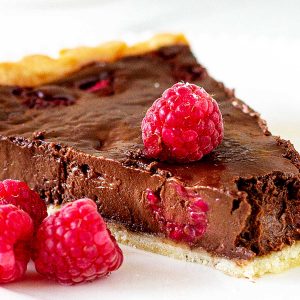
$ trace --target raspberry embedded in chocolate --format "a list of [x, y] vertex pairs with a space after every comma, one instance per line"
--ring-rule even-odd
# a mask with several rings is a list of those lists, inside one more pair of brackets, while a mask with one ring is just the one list
[[162, 201], [152, 190], [148, 189], [146, 191], [146, 198], [148, 202], [149, 207], [153, 214], [155, 219], [158, 223], [161, 231], [165, 233], [167, 237], [171, 238], [173, 240], [186, 242], [190, 244], [195, 244], [203, 235], [206, 231], [208, 223], [207, 216], [208, 206], [206, 202], [198, 195], [194, 191], [189, 191], [183, 186], [178, 184], [174, 184], [174, 187], [179, 197], [183, 200], [187, 201], [186, 213], [188, 218], [188, 222], [184, 223], [180, 223], [168, 218], [164, 210]]
[[29, 108], [41, 109], [50, 107], [63, 106], [68, 106], [74, 104], [76, 99], [75, 96], [65, 89], [55, 86], [56, 87], [50, 86], [43, 86], [37, 89], [29, 88], [17, 88], [13, 89], [12, 93], [17, 96], [22, 98], [22, 103]]
[[178, 81], [182, 80], [186, 82], [189, 82], [202, 80], [207, 76], [207, 72], [206, 69], [199, 65], [184, 65], [182, 66], [177, 66], [174, 68], [173, 69], [173, 74], [174, 78]]
[[164, 47], [155, 52], [154, 55], [158, 55], [160, 57], [165, 61], [166, 60], [169, 62], [172, 69], [172, 74], [176, 81], [181, 81], [181, 80], [190, 82], [193, 81], [198, 81], [202, 80], [207, 76], [207, 72], [205, 68], [200, 65], [199, 64], [195, 65], [194, 61], [189, 59], [185, 60], [181, 65], [176, 64], [176, 60], [178, 60], [178, 57], [182, 56], [183, 52], [184, 51], [188, 54], [188, 50], [185, 50], [180, 47], [175, 46], [173, 47]]
[[79, 81], [79, 82], [75, 83], [75, 86], [81, 90], [88, 92], [100, 94], [102, 96], [106, 96], [114, 94], [113, 83], [113, 74], [109, 72], [102, 72], [98, 74], [91, 77], [88, 77]]
[[107, 89], [109, 87], [110, 83], [111, 82], [107, 79], [103, 79], [103, 80], [98, 81], [94, 83], [91, 87], [86, 90], [89, 92], [96, 92], [100, 90]]

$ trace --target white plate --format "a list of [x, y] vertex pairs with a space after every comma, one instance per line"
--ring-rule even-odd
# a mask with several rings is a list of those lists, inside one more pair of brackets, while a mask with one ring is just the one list
[[269, 275], [255, 281], [233, 278], [205, 266], [179, 261], [127, 247], [123, 247], [125, 258], [123, 266], [108, 278], [98, 280], [88, 284], [83, 284], [76, 286], [62, 286], [44, 279], [33, 270], [33, 265], [30, 265], [29, 271], [23, 281], [6, 285], [0, 289], [1, 300], [16, 299], [36, 299], [45, 300], [62, 299], [66, 300], [89, 299], [128, 299], [132, 300], [151, 299], [190, 299], [216, 299], [229, 300], [236, 299], [241, 295], [243, 300], [266, 299], [272, 295], [272, 299], [295, 299], [299, 292], [300, 267], [278, 275]]

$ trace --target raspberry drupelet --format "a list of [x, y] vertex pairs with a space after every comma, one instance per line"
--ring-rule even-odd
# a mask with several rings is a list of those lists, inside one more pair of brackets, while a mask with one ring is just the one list
[[144, 146], [144, 152], [147, 157], [152, 158], [181, 162], [188, 162], [200, 160], [205, 155], [209, 153], [221, 143], [223, 138], [224, 133], [222, 116], [217, 103], [204, 89], [193, 84], [180, 82], [174, 85], [163, 93], [162, 97], [156, 100], [147, 112], [142, 122], [142, 135]]
[[62, 284], [70, 285], [83, 282], [92, 281], [97, 278], [105, 276], [111, 272], [118, 269], [121, 265], [123, 260], [123, 255], [121, 250], [107, 228], [104, 221], [98, 212], [96, 204], [91, 199], [81, 199], [67, 204], [58, 211], [44, 220], [41, 225], [38, 231], [34, 246], [35, 252], [33, 258], [36, 269], [39, 273]]

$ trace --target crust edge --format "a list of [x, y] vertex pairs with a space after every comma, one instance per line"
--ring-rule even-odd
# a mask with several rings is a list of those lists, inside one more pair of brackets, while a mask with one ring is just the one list
[[158, 49], [165, 46], [181, 44], [189, 44], [183, 34], [171, 34], [167, 33], [156, 35], [146, 41], [137, 43], [130, 46], [124, 42], [118, 41], [101, 44], [95, 47], [80, 47], [72, 49], [67, 49], [61, 50], [57, 59], [42, 55], [35, 55], [27, 56], [17, 62], [8, 62], [0, 63], [0, 85], [34, 86], [47, 83], [61, 78], [77, 70], [84, 65], [96, 61], [113, 61], [122, 57], [141, 54]]
[[281, 251], [273, 252], [267, 255], [261, 257], [257, 257], [250, 261], [245, 261], [242, 263], [224, 258], [216, 257], [203, 250], [196, 249], [192, 250], [188, 246], [176, 244], [169, 240], [148, 234], [143, 234], [131, 232], [121, 225], [113, 223], [108, 223], [108, 227], [119, 243], [143, 250], [166, 256], [180, 260], [197, 263], [209, 266], [221, 271], [228, 275], [252, 279], [257, 278], [269, 273], [280, 273], [293, 267], [300, 266], [300, 241], [291, 246], [285, 246]]

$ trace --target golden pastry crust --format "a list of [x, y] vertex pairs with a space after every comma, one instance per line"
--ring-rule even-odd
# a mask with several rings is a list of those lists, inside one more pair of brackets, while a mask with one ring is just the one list
[[183, 34], [159, 34], [144, 42], [141, 42], [130, 46], [123, 42], [108, 42], [95, 47], [80, 47], [72, 49], [65, 49], [60, 51], [60, 56], [56, 59], [42, 55], [36, 55], [28, 56], [17, 62], [12, 62], [0, 63], [0, 85], [34, 86], [47, 83], [61, 78], [77, 70], [84, 65], [96, 61], [113, 61], [122, 57], [126, 56], [142, 54], [159, 48], [165, 46], [180, 44], [189, 44]]
[[178, 244], [168, 239], [159, 237], [144, 233], [138, 233], [129, 231], [122, 225], [111, 222], [107, 225], [118, 242], [135, 248], [147, 251], [177, 259], [189, 262], [197, 263], [209, 266], [235, 277], [254, 279], [270, 273], [280, 273], [289, 269], [300, 265], [300, 241], [291, 246], [286, 246], [280, 251], [272, 252], [266, 255], [255, 258], [249, 261], [236, 261], [221, 257], [214, 256], [202, 249], [195, 249], [191, 250], [188, 246], [182, 244]]

